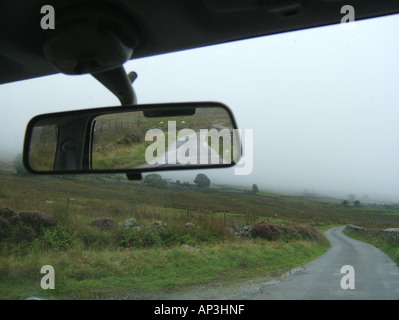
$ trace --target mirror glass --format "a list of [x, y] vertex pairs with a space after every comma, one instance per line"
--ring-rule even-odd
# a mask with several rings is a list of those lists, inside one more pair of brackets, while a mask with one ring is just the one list
[[58, 131], [57, 126], [53, 125], [44, 125], [40, 126], [34, 127], [32, 132], [30, 149], [29, 156], [29, 162], [32, 167], [39, 171], [51, 171], [54, 165], [57, 145], [58, 135]]
[[233, 165], [239, 161], [241, 150], [239, 135], [233, 116], [226, 106], [216, 103], [187, 103], [185, 104], [171, 104], [106, 108], [68, 112], [38, 116], [31, 120], [27, 130], [24, 154], [24, 163], [29, 171], [38, 173], [61, 172], [109, 172], [152, 171], [206, 167], [223, 167]]

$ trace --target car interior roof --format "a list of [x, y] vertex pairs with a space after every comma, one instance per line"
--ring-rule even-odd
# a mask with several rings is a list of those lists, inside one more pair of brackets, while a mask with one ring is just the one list
[[[131, 18], [140, 35], [139, 45], [134, 49], [132, 59], [140, 58], [221, 43], [255, 37], [339, 23], [343, 16], [341, 9], [348, 2], [340, 0], [144, 0], [106, 0], [94, 2], [107, 3], [118, 7]], [[79, 10], [79, 5], [95, 3], [91, 0], [2, 0], [0, 6], [0, 84], [59, 73], [46, 59], [43, 53], [42, 43], [43, 31], [40, 25], [40, 21], [43, 15], [39, 10], [45, 5], [52, 5], [55, 10], [55, 19], [57, 23], [57, 12], [66, 8]], [[355, 19], [357, 20], [399, 13], [399, 0], [352, 0], [350, 4], [355, 10]]]

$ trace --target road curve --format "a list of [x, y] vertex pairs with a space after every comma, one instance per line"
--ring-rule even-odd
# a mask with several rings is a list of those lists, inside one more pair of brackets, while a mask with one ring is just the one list
[[[337, 227], [327, 230], [324, 234], [330, 242], [331, 247], [326, 253], [302, 268], [297, 269], [292, 275], [271, 284], [264, 284], [262, 295], [264, 299], [290, 299], [313, 300], [334, 299], [345, 300], [349, 299], [368, 300], [399, 300], [399, 269], [395, 262], [382, 251], [371, 245], [361, 241], [355, 240], [343, 234], [344, 227]], [[349, 274], [345, 272], [341, 273], [341, 268], [347, 265], [353, 266], [354, 289], [342, 289], [341, 280]]]
[[[336, 227], [324, 232], [332, 247], [322, 256], [300, 268], [293, 270], [288, 274], [280, 278], [251, 280], [246, 282], [227, 286], [223, 285], [211, 285], [197, 286], [193, 289], [178, 293], [170, 292], [146, 298], [153, 299], [196, 300], [313, 300], [395, 300], [399, 299], [399, 269], [395, 262], [382, 251], [371, 245], [361, 241], [355, 240], [343, 234], [344, 227]], [[341, 268], [347, 265], [352, 266], [354, 271], [354, 289], [348, 288], [344, 290], [341, 286], [342, 278], [347, 278], [349, 274], [345, 272], [341, 273]]]

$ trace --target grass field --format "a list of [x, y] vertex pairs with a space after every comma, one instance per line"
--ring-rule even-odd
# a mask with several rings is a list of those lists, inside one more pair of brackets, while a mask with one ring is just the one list
[[[19, 241], [0, 240], [0, 299], [23, 299], [33, 295], [45, 298], [68, 299], [117, 297], [131, 291], [177, 290], [188, 285], [213, 281], [236, 281], [260, 276], [278, 274], [314, 259], [328, 249], [329, 245], [323, 236], [318, 240], [295, 237], [280, 237], [272, 241], [258, 238], [248, 239], [232, 236], [229, 230], [234, 225], [252, 225], [261, 220], [269, 223], [295, 227], [302, 224], [310, 225], [316, 228], [320, 234], [331, 226], [351, 223], [369, 227], [398, 227], [398, 208], [394, 206], [386, 207], [382, 206], [342, 207], [338, 201], [298, 196], [289, 196], [263, 191], [256, 195], [248, 192], [247, 188], [212, 187], [205, 192], [188, 190], [161, 189], [148, 187], [139, 182], [130, 182], [119, 176], [81, 176], [77, 177], [17, 176], [4, 166], [0, 178], [0, 208], [9, 207], [15, 212], [38, 211], [52, 218], [52, 227], [40, 230], [34, 239]], [[40, 286], [40, 270], [43, 265], [54, 266], [56, 277], [54, 290], [43, 290]], [[141, 224], [142, 229], [125, 231], [119, 224], [132, 217]], [[92, 222], [107, 218], [120, 227], [104, 230], [94, 226]], [[157, 230], [153, 225], [156, 220], [168, 226]], [[186, 244], [203, 251], [182, 249], [181, 244]], [[187, 228], [188, 222], [196, 228]]]

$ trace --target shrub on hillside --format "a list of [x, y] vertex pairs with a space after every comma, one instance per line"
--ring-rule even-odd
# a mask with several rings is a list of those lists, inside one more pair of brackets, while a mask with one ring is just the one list
[[125, 247], [134, 247], [138, 246], [139, 240], [138, 230], [134, 229], [120, 228], [122, 229], [117, 229], [117, 230], [114, 234], [114, 241], [118, 246]]
[[314, 240], [319, 240], [319, 235], [316, 229], [309, 225], [301, 224], [293, 227], [289, 226], [284, 226], [273, 224], [269, 224], [262, 220], [260, 220], [252, 226], [252, 232], [253, 236], [269, 240], [275, 240], [279, 239], [284, 240], [293, 240], [297, 239]]
[[104, 231], [114, 230], [113, 229], [119, 224], [111, 218], [105, 217], [101, 217], [101, 218], [94, 220], [89, 224]]
[[275, 240], [279, 238], [281, 236], [282, 232], [282, 227], [279, 225], [273, 224], [269, 224], [269, 228], [270, 228], [272, 232], [271, 236], [271, 240]]
[[37, 233], [39, 233], [42, 227], [46, 227], [47, 228], [53, 225], [53, 223], [51, 217], [41, 212], [37, 211], [23, 211], [19, 212], [19, 217], [22, 222], [27, 226], [31, 228]]
[[301, 225], [296, 225], [295, 228], [302, 237], [302, 238], [306, 239], [315, 240], [319, 240], [319, 235], [316, 229], [310, 225], [300, 224]]
[[78, 241], [77, 232], [72, 230], [71, 228], [66, 226], [59, 225], [51, 229], [45, 229], [44, 231], [43, 240], [46, 246], [54, 249], [61, 250], [67, 250], [73, 247], [74, 243]]
[[31, 241], [38, 235], [33, 228], [30, 227], [23, 224], [19, 224], [16, 229], [15, 227], [12, 234], [12, 239], [17, 242], [26, 241]]
[[169, 247], [175, 245], [180, 245], [184, 243], [189, 235], [186, 236], [186, 235], [175, 226], [168, 226], [165, 228], [161, 229], [158, 233], [162, 242], [163, 247]]
[[10, 224], [7, 219], [6, 219], [2, 216], [0, 216], [0, 241], [9, 237], [10, 231]]
[[254, 237], [258, 237], [269, 240], [276, 240], [281, 236], [282, 232], [282, 227], [279, 225], [273, 224], [269, 224], [263, 220], [261, 220], [257, 222], [252, 226], [252, 233]]
[[162, 245], [162, 242], [159, 234], [155, 231], [150, 229], [144, 228], [139, 233], [139, 237], [140, 241], [139, 246], [144, 247], [142, 248], [154, 247], [158, 247]]
[[52, 226], [52, 221], [51, 217], [41, 212], [37, 211], [24, 211], [16, 213], [11, 209], [7, 207], [0, 210], [0, 240], [9, 240], [14, 242], [27, 241], [31, 241], [41, 232], [42, 228], [46, 228]]
[[259, 237], [264, 239], [271, 240], [272, 236], [272, 231], [268, 223], [263, 220], [261, 220], [257, 222], [252, 226], [252, 233], [254, 237]]
[[150, 228], [141, 228], [140, 230], [123, 228], [118, 230], [115, 234], [115, 240], [118, 245], [124, 247], [146, 248], [153, 247], [158, 247], [163, 245], [162, 240], [159, 233], [154, 230]]
[[0, 216], [6, 219], [8, 219], [16, 216], [16, 214], [13, 210], [8, 207], [3, 207], [5, 208], [0, 209]]
[[281, 230], [281, 238], [284, 240], [291, 240], [300, 239], [301, 237], [298, 231], [295, 227], [287, 226], [283, 226]]
[[195, 231], [190, 234], [196, 241], [198, 243], [214, 243], [223, 238], [223, 236], [215, 230], [212, 230], [208, 228], [197, 228]]

